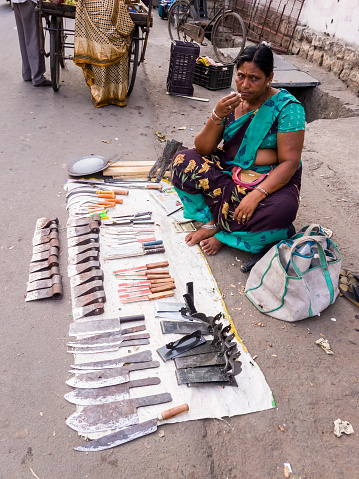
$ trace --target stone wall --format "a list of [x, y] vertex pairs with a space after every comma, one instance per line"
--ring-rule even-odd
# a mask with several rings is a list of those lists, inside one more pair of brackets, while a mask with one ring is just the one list
[[341, 79], [352, 92], [359, 96], [359, 48], [346, 44], [324, 34], [319, 33], [306, 27], [300, 26], [296, 28], [290, 51], [294, 54], [298, 55], [320, 66], [326, 71], [334, 73], [337, 77]]

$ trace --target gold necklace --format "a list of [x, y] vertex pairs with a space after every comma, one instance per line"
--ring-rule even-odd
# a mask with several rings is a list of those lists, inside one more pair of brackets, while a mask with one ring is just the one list
[[[267, 93], [265, 98], [264, 100], [259, 107], [255, 110], [253, 114], [256, 114], [263, 104], [268, 100], [271, 87], [268, 87]], [[245, 113], [244, 112], [243, 103], [244, 103], [242, 100], [241, 105], [242, 117]], [[248, 111], [247, 113], [249, 113]]]

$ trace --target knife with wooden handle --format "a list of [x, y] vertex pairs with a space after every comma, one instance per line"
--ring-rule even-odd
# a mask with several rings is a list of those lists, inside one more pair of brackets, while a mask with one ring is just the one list
[[188, 404], [182, 404], [182, 405], [163, 411], [158, 417], [148, 421], [127, 427], [121, 430], [104, 436], [98, 439], [86, 443], [73, 449], [83, 452], [92, 452], [99, 451], [115, 447], [141, 437], [157, 431], [158, 426], [161, 422], [172, 418], [182, 413], [190, 411]]

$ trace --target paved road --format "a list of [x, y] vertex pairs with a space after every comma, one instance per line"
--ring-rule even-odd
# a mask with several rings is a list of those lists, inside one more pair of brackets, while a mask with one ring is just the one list
[[[60, 91], [56, 94], [50, 89], [36, 89], [21, 80], [21, 65], [13, 14], [8, 3], [3, 0], [0, 5], [1, 165], [1, 307], [2, 311], [1, 346], [1, 388], [0, 413], [1, 479], [46, 479], [123, 478], [250, 479], [283, 477], [283, 462], [291, 462], [296, 479], [343, 479], [355, 477], [359, 469], [358, 448], [358, 373], [356, 361], [359, 343], [355, 306], [341, 298], [318, 318], [293, 325], [284, 324], [255, 312], [241, 294], [231, 288], [230, 284], [246, 281], [246, 276], [240, 273], [239, 266], [249, 256], [226, 248], [210, 262], [240, 335], [262, 369], [273, 392], [277, 405], [276, 409], [223, 421], [209, 420], [164, 427], [165, 437], [155, 435], [110, 451], [86, 455], [72, 450], [79, 443], [76, 434], [65, 425], [65, 419], [74, 409], [63, 398], [70, 357], [66, 352], [70, 311], [68, 281], [64, 278], [65, 293], [63, 300], [25, 303], [24, 299], [34, 226], [38, 216], [58, 216], [62, 226], [66, 220], [63, 186], [67, 178], [66, 164], [75, 158], [91, 153], [109, 156], [120, 151], [123, 159], [156, 159], [163, 148], [154, 135], [156, 129], [191, 146], [195, 133], [206, 120], [218, 97], [228, 92], [212, 92], [196, 87], [194, 95], [210, 99], [208, 103], [166, 96], [165, 88], [169, 56], [169, 45], [165, 23], [155, 14], [155, 26], [151, 33], [146, 65], [140, 66], [134, 91], [127, 108], [108, 107], [95, 110], [79, 69], [70, 63], [64, 72]], [[309, 125], [303, 157], [306, 167], [304, 178], [303, 200], [297, 222], [298, 227], [317, 221], [333, 229], [348, 268], [357, 266], [357, 176], [353, 177], [358, 141], [350, 132], [358, 131], [358, 118], [348, 118], [341, 120], [320, 120]], [[332, 434], [333, 421], [339, 417], [352, 423], [357, 434], [338, 439]], [[330, 357], [313, 344], [323, 334], [328, 338], [336, 355]], [[62, 245], [67, 244], [62, 230]], [[61, 259], [62, 272], [66, 265]]]

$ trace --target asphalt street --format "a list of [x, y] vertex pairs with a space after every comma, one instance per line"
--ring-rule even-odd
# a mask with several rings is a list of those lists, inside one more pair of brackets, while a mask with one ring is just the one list
[[[36, 88], [21, 79], [21, 61], [13, 13], [8, 2], [0, 1], [0, 66], [1, 110], [0, 127], [1, 197], [1, 320], [0, 479], [98, 479], [103, 478], [142, 479], [237, 479], [282, 478], [284, 461], [292, 464], [294, 479], [344, 479], [357, 477], [359, 468], [358, 447], [358, 360], [359, 334], [358, 309], [342, 297], [319, 317], [293, 324], [283, 323], [255, 312], [240, 287], [233, 289], [231, 284], [245, 283], [247, 277], [240, 272], [240, 265], [250, 257], [243, 252], [225, 248], [209, 262], [240, 336], [262, 370], [273, 392], [277, 407], [271, 410], [239, 417], [183, 423], [163, 427], [164, 434], [155, 434], [115, 449], [93, 454], [81, 454], [72, 449], [80, 443], [76, 433], [65, 425], [65, 420], [74, 409], [62, 396], [69, 391], [65, 383], [71, 359], [66, 350], [71, 309], [68, 279], [64, 273], [64, 298], [59, 301], [24, 302], [36, 218], [58, 216], [61, 227], [61, 244], [66, 245], [64, 226], [67, 219], [63, 187], [68, 177], [66, 166], [74, 159], [92, 153], [108, 157], [118, 153], [123, 160], [156, 160], [164, 147], [154, 133], [159, 131], [190, 146], [219, 98], [229, 93], [231, 88], [216, 93], [196, 86], [194, 96], [210, 100], [205, 102], [165, 95], [170, 52], [167, 25], [154, 10], [154, 26], [150, 34], [146, 62], [139, 67], [135, 87], [127, 107], [94, 108], [80, 69], [69, 60], [63, 72], [60, 90], [56, 93], [50, 88]], [[296, 224], [297, 228], [315, 222], [333, 230], [333, 238], [339, 245], [346, 267], [358, 270], [358, 182], [357, 163], [359, 118], [353, 117], [333, 120], [318, 120], [308, 125], [303, 155], [304, 171], [302, 201]], [[354, 435], [338, 438], [333, 435], [333, 421], [339, 418], [349, 421], [354, 427]], [[329, 357], [313, 342], [320, 337], [327, 337], [335, 354]], [[61, 271], [66, 272], [66, 252], [63, 246], [61, 257]]]

